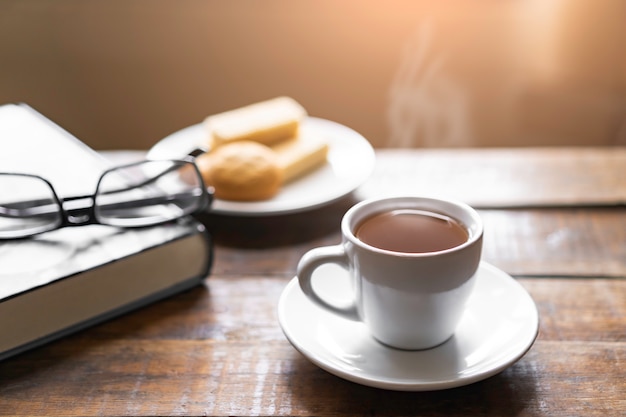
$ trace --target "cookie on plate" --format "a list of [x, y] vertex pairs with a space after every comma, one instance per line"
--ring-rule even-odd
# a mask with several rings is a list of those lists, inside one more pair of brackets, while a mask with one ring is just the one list
[[215, 197], [223, 200], [244, 201], [256, 201], [269, 199], [279, 192], [282, 181], [282, 172], [275, 152], [267, 146], [256, 142], [246, 141], [239, 141], [223, 145], [211, 152], [198, 157], [196, 162], [206, 184], [214, 187]]

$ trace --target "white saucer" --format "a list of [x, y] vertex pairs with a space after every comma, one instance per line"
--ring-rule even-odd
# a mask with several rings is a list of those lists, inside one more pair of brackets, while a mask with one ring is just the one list
[[[269, 200], [256, 202], [240, 202], [215, 199], [212, 204], [211, 211], [219, 214], [250, 216], [284, 214], [308, 210], [332, 202], [352, 192], [366, 180], [373, 171], [375, 162], [375, 153], [370, 143], [359, 133], [341, 124], [320, 118], [308, 117], [303, 121], [301, 129], [311, 131], [329, 141], [328, 163], [311, 173], [285, 185], [276, 196]], [[206, 140], [206, 133], [201, 123], [184, 128], [166, 137], [153, 146], [147, 154], [147, 159], [159, 159], [182, 158]]]
[[[483, 262], [480, 267], [474, 292], [468, 302], [468, 307], [454, 336], [443, 344], [433, 349], [418, 351], [405, 351], [386, 347], [373, 339], [362, 323], [343, 319], [312, 304], [301, 291], [296, 277], [289, 283], [281, 295], [278, 307], [279, 322], [287, 338], [296, 349], [318, 366], [339, 377], [364, 385], [391, 390], [408, 391], [424, 391], [446, 389], [470, 384], [497, 374], [520, 359], [530, 348], [537, 337], [539, 321], [536, 305], [528, 293], [515, 279], [492, 265]], [[324, 287], [333, 281], [347, 281], [346, 272], [338, 267], [329, 268], [325, 266], [317, 269]]]

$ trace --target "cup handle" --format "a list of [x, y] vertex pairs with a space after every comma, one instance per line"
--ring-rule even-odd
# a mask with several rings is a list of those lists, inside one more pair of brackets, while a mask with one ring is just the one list
[[327, 246], [312, 249], [303, 255], [297, 267], [297, 274], [299, 285], [303, 292], [308, 298], [319, 306], [341, 316], [351, 320], [359, 320], [356, 304], [353, 302], [349, 307], [342, 307], [331, 304], [319, 296], [312, 287], [312, 276], [315, 270], [324, 264], [329, 263], [337, 264], [345, 269], [349, 269], [349, 262], [348, 257], [342, 245], [335, 246]]

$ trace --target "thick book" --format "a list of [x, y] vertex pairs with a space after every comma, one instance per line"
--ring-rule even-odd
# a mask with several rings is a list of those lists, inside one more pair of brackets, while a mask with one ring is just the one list
[[[0, 240], [0, 361], [58, 338], [201, 284], [210, 272], [213, 254], [211, 236], [201, 223], [188, 216], [173, 223], [138, 229], [121, 229], [108, 226], [94, 225], [65, 228], [18, 240]], [[87, 194], [94, 191], [100, 174], [112, 164], [68, 132], [25, 104], [8, 104], [0, 106], [0, 172], [20, 172], [40, 175], [52, 183], [60, 197]]]

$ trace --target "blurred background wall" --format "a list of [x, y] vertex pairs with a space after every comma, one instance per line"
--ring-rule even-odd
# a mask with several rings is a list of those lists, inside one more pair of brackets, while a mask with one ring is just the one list
[[52, 0], [1, 0], [0, 5], [0, 103], [22, 101], [31, 105], [97, 149], [147, 149], [164, 136], [215, 113], [279, 95], [290, 95], [303, 104], [312, 115], [334, 120], [356, 129], [378, 147], [545, 146], [575, 145], [626, 146], [626, 0], [478, 0], [470, 1], [214, 0]]

